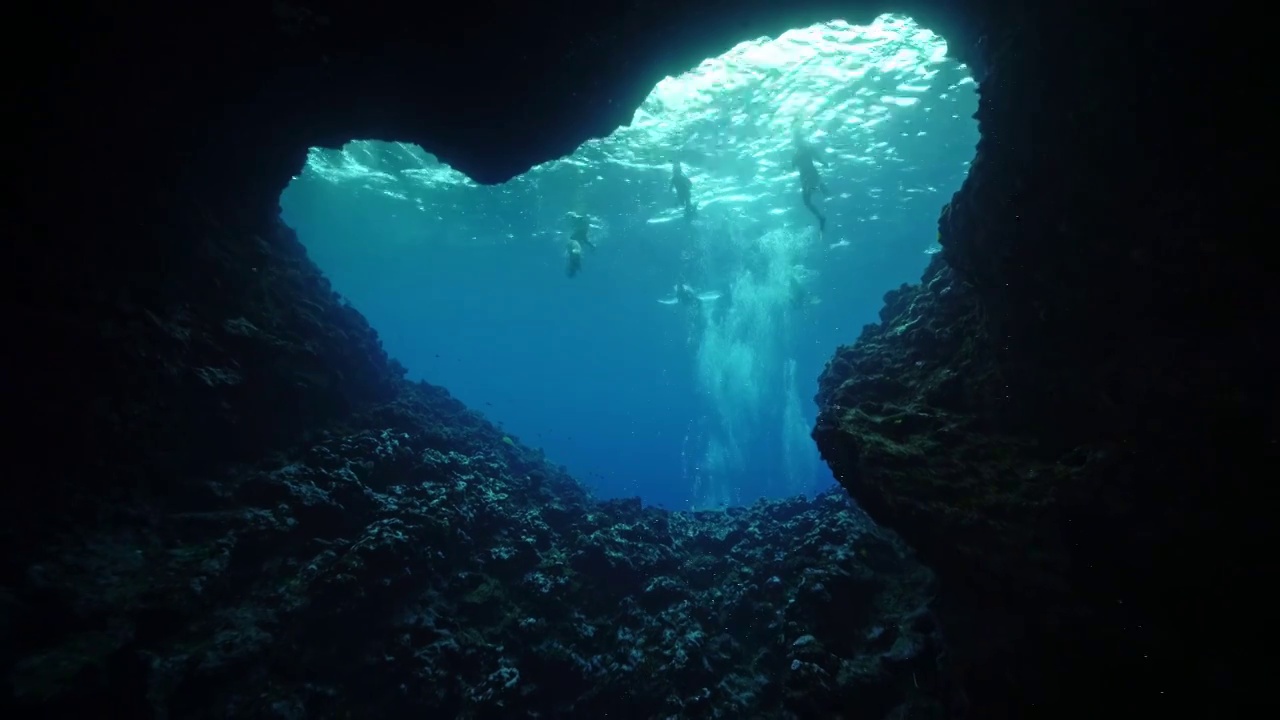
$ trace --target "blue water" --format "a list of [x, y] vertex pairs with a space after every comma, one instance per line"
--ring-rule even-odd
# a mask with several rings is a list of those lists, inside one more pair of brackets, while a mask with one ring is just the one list
[[[307, 168], [282, 195], [282, 214], [337, 289], [372, 322], [389, 353], [409, 369], [410, 377], [441, 385], [523, 443], [540, 448], [603, 497], [634, 496], [671, 508], [717, 507], [824, 490], [834, 482], [810, 440], [817, 377], [837, 346], [853, 342], [863, 324], [874, 322], [885, 291], [918, 279], [935, 241], [938, 210], [962, 181], [977, 138], [974, 89], [964, 68], [945, 58], [945, 43], [903, 18], [885, 17], [865, 29], [834, 23], [744, 45], [682, 77], [665, 80], [642, 106], [631, 126], [499, 187], [478, 187], [414, 145], [359, 141], [338, 150], [313, 150]], [[830, 218], [824, 235], [803, 206], [790, 156], [793, 133], [813, 144], [827, 163], [818, 167], [831, 193], [822, 206]], [[580, 274], [567, 276], [565, 253], [574, 212], [589, 218], [595, 250], [585, 250]], [[682, 160], [700, 210], [691, 221], [681, 215], [669, 186], [672, 159]], [[722, 297], [693, 306], [660, 304], [680, 282]]]

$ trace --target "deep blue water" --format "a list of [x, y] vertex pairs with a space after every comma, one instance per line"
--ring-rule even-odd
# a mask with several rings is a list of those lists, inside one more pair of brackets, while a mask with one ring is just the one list
[[[834, 483], [810, 439], [817, 377], [837, 346], [854, 342], [863, 324], [876, 322], [884, 291], [918, 280], [936, 236], [937, 213], [964, 177], [978, 134], [969, 116], [976, 101], [961, 69], [946, 66], [933, 77], [936, 97], [912, 107], [897, 107], [872, 129], [843, 137], [845, 107], [831, 109], [816, 137], [828, 164], [819, 167], [831, 192], [824, 205], [831, 222], [822, 238], [802, 205], [784, 134], [779, 140], [726, 124], [685, 141], [679, 152], [642, 152], [633, 137], [582, 149], [580, 157], [495, 188], [436, 177], [444, 169], [417, 147], [362, 142], [328, 153], [330, 165], [359, 167], [360, 181], [339, 181], [309, 167], [281, 196], [282, 215], [335, 286], [376, 327], [388, 352], [409, 368], [410, 377], [443, 386], [523, 443], [540, 448], [603, 497], [634, 496], [672, 508], [711, 507], [819, 491]], [[584, 252], [582, 273], [570, 279], [565, 268], [570, 211], [589, 215], [599, 250]], [[684, 159], [700, 208], [697, 219], [687, 223], [673, 204], [668, 163], [674, 155]], [[659, 304], [680, 281], [724, 296], [694, 308]]]
[[[295, 188], [282, 199], [285, 221], [297, 230], [315, 261], [378, 331], [388, 352], [408, 367], [411, 377], [440, 385], [505, 428], [512, 437], [540, 448], [603, 496], [640, 496], [651, 503], [684, 508], [692, 502], [690, 478], [705, 449], [706, 424], [714, 424], [715, 406], [698, 379], [697, 346], [701, 317], [657, 302], [680, 273], [679, 256], [691, 230], [682, 221], [650, 226], [635, 223], [634, 236], [585, 256], [583, 273], [567, 279], [562, 254], [540, 242], [485, 245], [382, 244], [405, 223], [395, 201], [316, 184]], [[861, 255], [814, 242], [821, 273], [810, 289], [822, 302], [792, 316], [783, 354], [794, 359], [801, 414], [808, 430], [815, 415], [816, 378], [837, 345], [853, 342], [863, 324], [875, 322], [885, 291], [917, 280], [928, 258], [922, 251], [936, 234], [936, 217], [923, 215], [884, 220], [863, 231], [866, 244]], [[833, 481], [809, 441], [812, 469], [799, 483], [780, 482], [784, 450], [780, 418], [746, 449], [746, 473], [734, 479], [735, 501], [819, 491]], [[761, 400], [773, 414], [781, 413], [786, 394], [778, 389]], [[834, 238], [840, 213], [839, 201], [829, 203]], [[781, 386], [786, 368], [778, 363], [776, 379]], [[614, 226], [628, 226], [626, 216], [615, 216]]]

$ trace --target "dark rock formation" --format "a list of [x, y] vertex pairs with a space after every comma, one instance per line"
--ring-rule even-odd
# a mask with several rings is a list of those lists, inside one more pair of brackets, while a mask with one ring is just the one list
[[941, 645], [927, 606], [932, 576], [840, 494], [729, 511], [689, 514], [642, 508], [638, 501], [594, 502], [569, 478], [437, 389], [422, 384], [349, 422], [366, 430], [321, 434], [314, 443], [257, 463], [191, 476], [180, 495], [117, 507], [118, 516], [86, 533], [68, 533], [32, 554], [21, 582], [10, 584], [7, 613], [22, 623], [6, 632], [11, 703], [18, 709], [70, 717], [95, 714], [107, 703], [122, 717], [730, 717], [856, 709], [878, 718], [895, 711], [938, 717], [936, 657]]
[[[413, 5], [256, 3], [87, 5], [24, 21], [29, 37], [9, 103], [24, 129], [11, 136], [11, 288], [8, 479], [0, 492], [0, 665], [9, 681], [0, 711], [177, 717], [383, 717], [412, 711], [508, 717], [509, 708], [596, 718], [602, 703], [628, 717], [836, 717], [931, 716], [939, 696], [980, 718], [1160, 711], [1162, 701], [1222, 715], [1265, 683], [1245, 671], [1267, 623], [1256, 581], [1271, 529], [1249, 505], [1266, 506], [1255, 485], [1276, 473], [1274, 357], [1263, 331], [1275, 326], [1274, 265], [1244, 240], [1261, 201], [1237, 178], [1250, 168], [1218, 114], [1246, 107], [1210, 68], [1232, 67], [1239, 54], [1193, 16], [1153, 3], [904, 2], [892, 5], [801, 2]], [[817, 442], [850, 491], [877, 520], [900, 531], [938, 573], [946, 656], [938, 675], [929, 616], [917, 616], [922, 574], [830, 500], [693, 518], [586, 500], [571, 482], [436, 389], [406, 384], [362, 318], [336, 298], [277, 217], [276, 199], [311, 145], [338, 145], [354, 136], [416, 142], [480, 181], [500, 181], [623, 123], [654, 82], [744, 38], [838, 16], [860, 21], [886, 9], [909, 13], [944, 36], [981, 79], [979, 159], [939, 222], [945, 251], [919, 285], [890, 292], [882, 322], [835, 356], [821, 383]], [[630, 659], [646, 665], [642, 690], [605, 697]], [[567, 594], [553, 602], [524, 580], [537, 570]], [[768, 558], [779, 535], [797, 538], [782, 560]], [[538, 661], [513, 683], [512, 660]], [[745, 617], [766, 606], [784, 617]]]
[[[840, 349], [820, 379], [820, 415], [813, 437], [841, 481], [876, 520], [898, 530], [940, 574], [942, 618], [971, 698], [988, 712], [1014, 713], [1027, 704], [1150, 712], [1151, 700], [1178, 695], [1186, 703], [1208, 689], [1219, 712], [1248, 694], [1249, 676], [1241, 662], [1256, 642], [1246, 637], [1223, 643], [1210, 618], [1233, 616], [1259, 602], [1247, 589], [1262, 583], [1268, 522], [1247, 508], [1260, 480], [1277, 469], [1275, 352], [1267, 349], [1277, 306], [1274, 270], [1242, 241], [1240, 198], [1229, 178], [1237, 159], [1221, 140], [1213, 104], [1184, 82], [1188, 63], [1159, 40], [1191, 29], [1166, 19], [1085, 13], [1069, 18], [1046, 13], [986, 39], [987, 65], [978, 117], [983, 138], [969, 178], [939, 218], [942, 252], [917, 284], [888, 292], [878, 325], [868, 326], [854, 345]], [[1063, 31], [1091, 20], [1097, 24], [1087, 36]]]

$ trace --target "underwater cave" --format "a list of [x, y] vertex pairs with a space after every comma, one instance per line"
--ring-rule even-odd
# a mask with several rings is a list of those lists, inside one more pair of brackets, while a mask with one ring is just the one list
[[[1269, 707], [1266, 618], [1274, 529], [1259, 488], [1278, 466], [1274, 263], [1254, 250], [1259, 201], [1240, 190], [1258, 155], [1222, 110], [1223, 68], [1263, 66], [1249, 44], [1189, 11], [1137, 0], [1010, 4], [927, 0], [581, 4], [355, 4], [291, 2], [174, 6], [143, 3], [34, 10], [13, 91], [15, 188], [10, 205], [9, 473], [0, 488], [0, 710], [5, 717], [252, 718], [945, 718], [1253, 716]], [[805, 208], [804, 144], [829, 192]], [[675, 163], [692, 183], [688, 206], [676, 205]]]
[[[976, 94], [967, 68], [946, 55], [946, 41], [908, 18], [885, 15], [864, 26], [829, 22], [745, 42], [655, 86], [626, 126], [500, 185], [478, 185], [416, 145], [355, 140], [338, 149], [311, 148], [305, 168], [281, 197], [283, 216], [338, 292], [370, 320], [388, 353], [408, 367], [410, 377], [439, 385], [522, 441], [541, 450], [602, 497], [640, 497], [645, 503], [680, 509], [716, 508], [827, 490], [834, 482], [811, 440], [816, 379], [834, 348], [876, 317], [884, 292], [917, 279], [937, 245], [936, 210], [960, 186], [977, 143]], [[814, 146], [826, 193], [813, 193], [826, 224], [823, 230], [805, 207], [793, 158], [797, 138]], [[580, 274], [566, 278], [566, 248], [578, 215], [590, 225]], [[691, 205], [683, 207], [672, 190], [673, 162], [692, 185]], [[672, 302], [676, 284], [701, 292], [696, 309]]]

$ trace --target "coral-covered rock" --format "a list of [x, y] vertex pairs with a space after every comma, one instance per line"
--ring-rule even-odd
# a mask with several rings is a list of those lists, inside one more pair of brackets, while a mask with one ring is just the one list
[[[12, 591], [7, 614], [23, 625], [60, 622], [61, 631], [18, 636], [9, 675], [18, 709], [70, 712], [113, 698], [140, 716], [215, 717], [376, 717], [421, 713], [441, 717], [613, 716], [624, 697], [627, 717], [805, 717], [834, 708], [863, 708], [873, 716], [939, 708], [938, 636], [929, 614], [933, 575], [913, 560], [903, 544], [878, 529], [840, 493], [725, 512], [673, 513], [630, 501], [594, 502], [572, 480], [547, 465], [531, 466], [524, 448], [500, 441], [468, 451], [450, 449], [440, 437], [403, 426], [338, 434], [256, 465], [238, 466], [203, 477], [198, 496], [172, 500], [200, 510], [135, 505], [128, 509], [144, 521], [132, 531], [73, 535], [45, 549]], [[416, 408], [420, 431], [443, 421], [426, 413], [454, 402], [423, 387], [371, 417]], [[542, 483], [529, 484], [529, 472], [542, 473]], [[454, 425], [454, 443], [469, 428]]]

